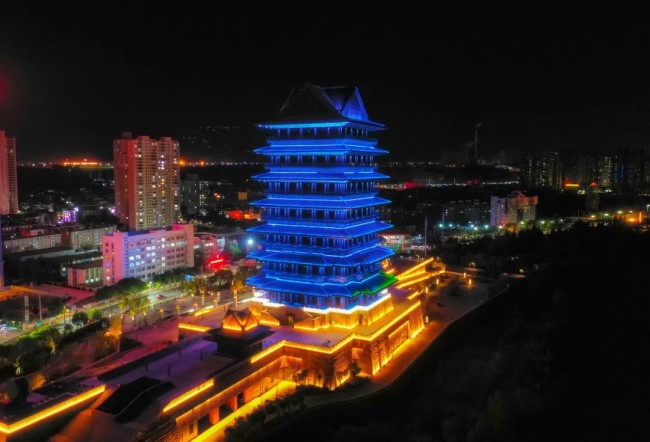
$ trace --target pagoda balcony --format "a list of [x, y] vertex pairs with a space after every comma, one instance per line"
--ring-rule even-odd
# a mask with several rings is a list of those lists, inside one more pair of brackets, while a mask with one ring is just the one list
[[273, 252], [283, 252], [301, 254], [317, 254], [339, 256], [345, 256], [373, 246], [379, 246], [381, 241], [378, 239], [359, 244], [348, 248], [336, 248], [320, 246], [310, 246], [294, 245], [272, 242], [264, 240], [260, 241], [260, 244], [263, 245], [265, 250]]
[[373, 162], [327, 162], [323, 161], [301, 162], [271, 162], [273, 161], [264, 163], [265, 167], [274, 171], [279, 170], [291, 171], [301, 167], [308, 167], [312, 166], [321, 168], [326, 171], [338, 168], [343, 168], [343, 170], [349, 170], [350, 167], [354, 167], [356, 171], [360, 168], [374, 168], [379, 167], [379, 163]]
[[335, 210], [356, 209], [370, 207], [389, 203], [390, 201], [376, 196], [379, 192], [375, 192], [353, 195], [338, 196], [314, 195], [290, 195], [270, 194], [267, 198], [250, 203], [251, 206], [264, 208], [297, 209], [306, 209], [310, 208], [317, 209], [331, 209]]
[[317, 223], [322, 226], [329, 227], [338, 227], [342, 228], [351, 223], [359, 223], [380, 220], [380, 215], [378, 214], [368, 216], [342, 220], [330, 219], [308, 218], [275, 217], [262, 215], [262, 221], [270, 223], [288, 223], [300, 225], [300, 224], [309, 225], [313, 225]]
[[354, 191], [344, 190], [337, 191], [337, 190], [330, 191], [308, 192], [301, 193], [291, 190], [284, 191], [275, 189], [271, 191], [267, 189], [263, 191], [266, 197], [273, 198], [273, 197], [280, 198], [286, 198], [287, 196], [291, 196], [298, 198], [314, 199], [325, 196], [347, 196], [347, 195], [359, 197], [367, 196], [370, 197], [377, 195], [380, 190], [374, 190], [370, 192], [367, 190]]
[[320, 132], [316, 133], [306, 134], [304, 131], [302, 135], [289, 136], [285, 135], [279, 136], [270, 136], [266, 137], [267, 142], [272, 144], [280, 140], [283, 144], [286, 143], [299, 144], [303, 141], [318, 140], [327, 140], [333, 144], [337, 144], [342, 142], [354, 144], [355, 143], [366, 143], [370, 145], [375, 145], [378, 143], [378, 139], [373, 137], [359, 136], [348, 135], [340, 136], [325, 133], [321, 134]]
[[345, 276], [335, 276], [337, 275], [327, 276], [300, 273], [280, 272], [262, 269], [262, 276], [280, 281], [293, 281], [301, 283], [310, 282], [314, 283], [345, 284], [352, 282], [362, 282], [377, 272], [372, 272], [365, 274], [357, 274]]

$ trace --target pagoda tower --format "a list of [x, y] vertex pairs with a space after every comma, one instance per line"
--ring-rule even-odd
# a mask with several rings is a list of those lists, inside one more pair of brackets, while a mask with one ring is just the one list
[[385, 129], [383, 125], [369, 119], [357, 87], [321, 87], [308, 83], [301, 88], [291, 92], [274, 120], [257, 125], [268, 133], [267, 145], [255, 151], [267, 158], [266, 172], [252, 177], [266, 185], [266, 198], [251, 204], [261, 209], [264, 223], [248, 230], [261, 238], [262, 248], [248, 255], [262, 262], [261, 272], [246, 282], [255, 289], [254, 294], [268, 306], [282, 306], [314, 312], [343, 312], [370, 308], [389, 296], [387, 289], [397, 279], [383, 271], [382, 263], [394, 253], [390, 249], [380, 246], [379, 232], [392, 226], [378, 220], [377, 206], [390, 202], [377, 196], [377, 182], [389, 177], [377, 172], [376, 157], [389, 153], [376, 147], [375, 132]]

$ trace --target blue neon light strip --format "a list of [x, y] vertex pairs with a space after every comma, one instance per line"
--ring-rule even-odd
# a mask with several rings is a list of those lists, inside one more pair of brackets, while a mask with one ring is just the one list
[[375, 274], [362, 281], [350, 281], [340, 284], [329, 282], [316, 283], [308, 281], [304, 276], [301, 281], [293, 280], [284, 280], [268, 278], [264, 276], [254, 276], [247, 281], [248, 284], [262, 290], [268, 290], [291, 293], [297, 293], [327, 297], [338, 296], [345, 296], [350, 297], [358, 295], [361, 291], [369, 294], [376, 293], [396, 281], [396, 278], [390, 275], [382, 274]]
[[[275, 130], [267, 140], [268, 145], [257, 149], [256, 153], [269, 157], [265, 172], [252, 177], [258, 181], [267, 183], [267, 197], [250, 205], [256, 207], [274, 209], [340, 210], [372, 208], [390, 201], [378, 197], [374, 182], [389, 177], [378, 172], [373, 158], [389, 152], [376, 147], [377, 140], [362, 137], [384, 126], [366, 119], [358, 120], [342, 114], [339, 121], [284, 121], [261, 123], [258, 128]], [[394, 276], [379, 272], [380, 262], [393, 254], [392, 250], [380, 246], [376, 233], [391, 228], [390, 224], [379, 222], [375, 210], [371, 210], [354, 220], [320, 219], [293, 219], [288, 211], [281, 210], [264, 214], [266, 223], [249, 229], [249, 231], [269, 236], [262, 242], [264, 249], [254, 251], [248, 256], [263, 262], [262, 271], [246, 282], [262, 292], [275, 292], [279, 299], [294, 299], [296, 294], [313, 295], [320, 297], [342, 296], [351, 298], [360, 294], [371, 295], [364, 302], [379, 298], [381, 291], [396, 280]], [[358, 135], [344, 134], [337, 136], [334, 132], [351, 132], [347, 130], [310, 133], [294, 131], [290, 134], [279, 129], [339, 128], [347, 126], [367, 131]], [[273, 184], [278, 183], [339, 183], [337, 186], [307, 186], [311, 189], [299, 190]], [[322, 241], [322, 246], [303, 245], [304, 238], [337, 238], [336, 242]], [[348, 276], [321, 275], [322, 267], [342, 268], [333, 273], [342, 273]], [[310, 265], [314, 274], [295, 273], [296, 265]], [[277, 265], [278, 271], [267, 268], [270, 264], [288, 264], [288, 266]], [[361, 264], [369, 273], [362, 275], [358, 273]], [[287, 161], [280, 161], [274, 157], [292, 157]], [[298, 156], [314, 156], [299, 162]], [[338, 156], [324, 161], [321, 156]], [[357, 301], [351, 300], [345, 304], [351, 307]], [[368, 184], [349, 185], [351, 181]], [[353, 187], [365, 187], [361, 192]], [[300, 236], [300, 241], [291, 240]]]
[[393, 255], [392, 250], [382, 247], [375, 248], [343, 257], [332, 256], [317, 254], [307, 254], [280, 252], [280, 253], [265, 251], [257, 251], [250, 254], [249, 257], [266, 262], [272, 262], [294, 264], [303, 264], [327, 267], [337, 266], [346, 267], [354, 266], [360, 264], [373, 264], [383, 260]]
[[263, 234], [289, 234], [305, 236], [324, 237], [338, 237], [336, 238], [355, 237], [375, 233], [389, 229], [393, 225], [379, 222], [375, 222], [365, 225], [346, 228], [322, 227], [315, 227], [317, 226], [308, 227], [300, 225], [275, 225], [263, 224], [249, 229], [248, 231]]
[[298, 172], [282, 172], [272, 171], [253, 176], [253, 178], [260, 181], [312, 181], [335, 182], [345, 182], [351, 180], [377, 180], [390, 178], [386, 175], [374, 172], [363, 172], [359, 171], [355, 172], [325, 173], [312, 171]]
[[341, 122], [320, 122], [298, 123], [278, 123], [258, 124], [258, 128], [269, 129], [290, 129], [297, 128], [295, 129], [303, 128], [336, 127], [341, 127], [346, 126], [350, 124], [350, 122], [345, 121]]
[[311, 199], [303, 195], [297, 196], [293, 198], [288, 198], [286, 194], [281, 198], [268, 198], [253, 202], [249, 205], [256, 207], [271, 208], [296, 208], [315, 209], [334, 210], [357, 209], [391, 203], [390, 201], [382, 198], [374, 197], [369, 197], [358, 199], [337, 199], [333, 197], [330, 199]]

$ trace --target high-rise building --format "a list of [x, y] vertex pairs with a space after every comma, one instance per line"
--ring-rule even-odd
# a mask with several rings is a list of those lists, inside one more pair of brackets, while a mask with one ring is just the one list
[[550, 188], [560, 190], [562, 187], [562, 168], [559, 154], [556, 152], [546, 151], [544, 152], [532, 152], [525, 156], [522, 169], [522, 184], [526, 189], [545, 188]]
[[133, 139], [130, 133], [123, 133], [122, 138], [113, 141], [114, 162], [115, 196], [116, 214], [122, 223], [127, 224], [130, 230], [136, 230], [166, 227], [178, 221], [180, 217], [180, 198], [179, 143], [168, 136], [156, 140], [143, 135]]
[[19, 212], [16, 160], [16, 141], [15, 137], [8, 137], [3, 130], [0, 130], [0, 215], [5, 214], [13, 214]]
[[174, 224], [166, 229], [156, 229], [132, 232], [114, 232], [104, 236], [103, 253], [104, 270], [103, 268], [104, 280], [105, 285], [114, 284], [127, 277], [139, 278], [150, 282], [154, 275], [179, 268], [194, 267], [194, 224]]
[[264, 223], [249, 230], [263, 237], [264, 248], [248, 255], [263, 262], [262, 273], [249, 279], [247, 283], [255, 288], [255, 294], [273, 305], [281, 305], [325, 313], [331, 309], [348, 311], [356, 307], [363, 309], [381, 299], [396, 278], [382, 271], [382, 262], [394, 253], [379, 244], [378, 232], [388, 229], [391, 225], [378, 221], [377, 207], [390, 201], [377, 197], [377, 182], [388, 177], [377, 172], [375, 158], [388, 152], [376, 147], [377, 141], [372, 135], [385, 127], [369, 119], [357, 87], [319, 87], [308, 83], [288, 96], [276, 119], [258, 126], [269, 132], [268, 145], [255, 151], [267, 157], [267, 172], [253, 177], [266, 185], [267, 198], [250, 204], [261, 208]]
[[503, 199], [497, 196], [491, 196], [491, 212], [490, 225], [494, 227], [502, 227], [508, 224], [514, 224], [520, 222], [534, 221], [536, 217], [536, 207], [538, 200], [538, 196], [527, 196], [520, 192], [513, 192]]
[[461, 225], [473, 224], [482, 225], [489, 223], [490, 219], [490, 207], [488, 203], [477, 200], [459, 200], [457, 201], [451, 201], [444, 203], [442, 210], [442, 221], [444, 224], [451, 223]]
[[214, 200], [211, 191], [215, 184], [213, 181], [201, 180], [198, 174], [188, 174], [181, 182], [181, 193], [182, 205], [185, 211], [189, 215], [193, 215], [198, 214], [205, 215], [209, 205], [209, 202]]
[[633, 150], [621, 149], [615, 154], [613, 161], [613, 180], [612, 184], [619, 189], [634, 189], [643, 186], [645, 181], [645, 153], [641, 150]]
[[613, 182], [613, 157], [609, 155], [601, 155], [603, 154], [597, 156], [596, 175], [596, 181], [600, 188], [611, 189]]

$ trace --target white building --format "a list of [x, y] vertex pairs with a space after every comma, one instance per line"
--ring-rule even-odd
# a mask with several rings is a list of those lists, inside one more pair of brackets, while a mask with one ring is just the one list
[[155, 229], [143, 231], [117, 232], [104, 236], [103, 252], [104, 272], [104, 281], [106, 285], [114, 284], [124, 278], [133, 277], [148, 281], [152, 279], [154, 275], [178, 268], [194, 267], [194, 240], [193, 236], [194, 228], [193, 224], [174, 224], [170, 227], [165, 229]]
[[490, 224], [494, 227], [502, 227], [508, 224], [514, 224], [520, 222], [534, 221], [536, 217], [536, 206], [538, 202], [538, 196], [533, 196], [529, 197], [520, 192], [513, 192], [503, 199], [497, 196], [491, 196], [490, 207]]

